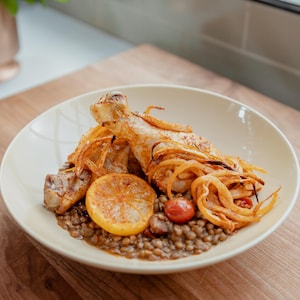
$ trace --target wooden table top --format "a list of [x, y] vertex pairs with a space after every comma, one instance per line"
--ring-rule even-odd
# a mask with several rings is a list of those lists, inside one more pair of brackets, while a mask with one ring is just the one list
[[[299, 299], [300, 267], [300, 202], [298, 201], [287, 219], [279, 229], [257, 246], [238, 256], [224, 262], [200, 269], [187, 272], [164, 275], [138, 275], [117, 273], [86, 266], [63, 257], [45, 248], [24, 233], [11, 219], [1, 197], [0, 206], [0, 239], [1, 243], [0, 258], [0, 299], [7, 299], [170, 299]], [[96, 63], [79, 71], [15, 95], [0, 101], [0, 161], [7, 147], [19, 130], [35, 117], [52, 106], [77, 95], [101, 88], [140, 83], [169, 83], [207, 89], [233, 98], [252, 107], [263, 114], [282, 130], [293, 146], [300, 158], [300, 112], [183, 59], [149, 45], [143, 45]]]

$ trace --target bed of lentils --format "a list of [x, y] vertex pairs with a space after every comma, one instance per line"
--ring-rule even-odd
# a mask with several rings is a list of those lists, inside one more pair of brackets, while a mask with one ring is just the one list
[[151, 261], [177, 259], [206, 252], [214, 246], [226, 240], [231, 233], [216, 226], [204, 219], [199, 210], [196, 210], [196, 214], [192, 220], [185, 224], [175, 224], [168, 220], [163, 211], [164, 207], [164, 202], [168, 200], [163, 194], [155, 200], [154, 211], [155, 217], [166, 224], [168, 228], [168, 233], [161, 235], [153, 235], [148, 228], [141, 234], [124, 237], [113, 235], [104, 230], [92, 221], [87, 212], [85, 205], [84, 199], [80, 201], [64, 214], [56, 216], [57, 220], [59, 226], [68, 231], [73, 238], [84, 240], [89, 244], [97, 247], [112, 254], [120, 255], [129, 258], [136, 258]]

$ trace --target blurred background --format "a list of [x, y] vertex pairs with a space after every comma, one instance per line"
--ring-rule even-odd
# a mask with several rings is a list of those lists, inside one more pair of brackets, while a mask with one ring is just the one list
[[[189, 60], [291, 106], [300, 110], [300, 18], [298, 1], [261, 1], [239, 0], [107, 0], [70, 0], [63, 4], [52, 0], [48, 0], [46, 8], [39, 5], [21, 5], [17, 18], [20, 42], [20, 47], [17, 58], [21, 65], [19, 74], [9, 81], [0, 84], [0, 99], [16, 91], [16, 86], [21, 87], [19, 80], [22, 75], [26, 77], [37, 76], [40, 82], [58, 77], [101, 59], [143, 43], [150, 43]], [[24, 75], [24, 69], [35, 71], [38, 75]]]

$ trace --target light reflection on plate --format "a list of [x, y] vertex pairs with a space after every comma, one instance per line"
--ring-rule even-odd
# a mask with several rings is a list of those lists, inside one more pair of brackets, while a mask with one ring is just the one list
[[[85, 264], [113, 271], [144, 274], [159, 274], [190, 270], [210, 265], [225, 260], [243, 252], [256, 245], [278, 228], [288, 215], [296, 201], [299, 188], [299, 167], [295, 153], [285, 136], [266, 118], [252, 109], [238, 102], [220, 95], [202, 90], [179, 86], [165, 85], [133, 85], [100, 90], [73, 98], [45, 112], [24, 127], [9, 146], [2, 161], [0, 177], [1, 189], [4, 201], [10, 213], [20, 226], [31, 236], [45, 246], [60, 254]], [[259, 222], [241, 230], [234, 236], [205, 253], [178, 260], [155, 262], [128, 259], [111, 255], [70, 237], [68, 233], [57, 226], [55, 217], [43, 207], [43, 187], [45, 175], [54, 172], [63, 164], [67, 156], [75, 147], [81, 135], [95, 123], [89, 112], [89, 106], [97, 101], [100, 96], [108, 92], [118, 90], [128, 95], [129, 105], [133, 111], [143, 111], [150, 105], [164, 106], [166, 111], [154, 112], [156, 116], [169, 121], [192, 125], [194, 131], [208, 139], [224, 153], [241, 157], [268, 170], [268, 175], [262, 176], [266, 183], [262, 197], [281, 185], [280, 199], [274, 209]]]

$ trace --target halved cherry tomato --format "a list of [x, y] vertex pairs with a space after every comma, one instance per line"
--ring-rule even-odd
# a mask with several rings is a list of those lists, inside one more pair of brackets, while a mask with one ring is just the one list
[[183, 197], [179, 197], [179, 198], [172, 199], [165, 202], [164, 207], [164, 212], [170, 221], [180, 224], [185, 223], [191, 220], [193, 217], [195, 213], [195, 209], [193, 204], [187, 199]]

